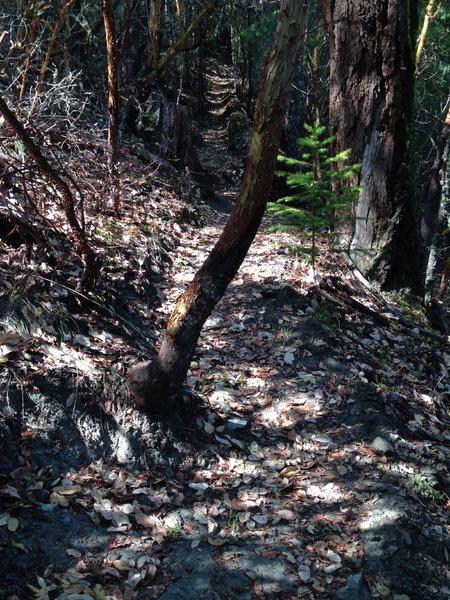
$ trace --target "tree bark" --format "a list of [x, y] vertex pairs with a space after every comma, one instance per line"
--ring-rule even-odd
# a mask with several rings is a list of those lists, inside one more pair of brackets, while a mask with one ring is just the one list
[[147, 62], [148, 66], [151, 70], [155, 70], [160, 60], [161, 43], [164, 24], [165, 6], [165, 0], [147, 0], [148, 13], [149, 17], [148, 26], [150, 35], [149, 46], [147, 56]]
[[283, 120], [286, 109], [289, 89], [298, 61], [305, 25], [308, 0], [281, 0], [280, 14], [272, 49], [266, 61], [263, 81], [256, 105], [253, 132], [240, 193], [229, 219], [217, 243], [185, 292], [181, 295], [169, 320], [165, 338], [158, 354], [152, 361], [136, 366], [130, 370], [128, 378], [131, 392], [146, 411], [159, 413], [170, 412], [188, 371], [203, 324], [225, 292], [228, 285], [236, 274], [258, 230], [270, 193], [276, 163]]
[[441, 297], [447, 288], [450, 271], [450, 243], [449, 239], [450, 199], [449, 191], [450, 185], [450, 109], [447, 114], [441, 134], [436, 147], [436, 155], [424, 197], [424, 212], [421, 224], [421, 230], [426, 250], [426, 268], [424, 302], [428, 308]]
[[29, 38], [26, 50], [26, 56], [19, 95], [18, 102], [18, 106], [20, 106], [25, 96], [28, 80], [28, 78], [31, 66], [35, 43], [38, 35], [40, 24], [36, 15], [31, 24]]
[[349, 183], [363, 185], [358, 204], [350, 253], [358, 267], [366, 277], [376, 281], [385, 289], [397, 289], [406, 288], [418, 291], [420, 284], [418, 236], [415, 224], [411, 168], [410, 134], [412, 118], [415, 67], [414, 54], [417, 20], [416, 0], [362, 0], [323, 0], [329, 27], [331, 50], [330, 123], [332, 135], [336, 135], [335, 153], [351, 147], [354, 162], [363, 164], [358, 180]]
[[114, 210], [118, 212], [120, 205], [120, 196], [118, 186], [118, 181], [117, 166], [119, 155], [119, 95], [118, 72], [118, 65], [115, 24], [114, 14], [112, 0], [102, 0], [102, 11], [104, 22], [107, 52], [107, 75], [108, 97], [108, 168], [110, 183], [110, 189], [113, 200]]

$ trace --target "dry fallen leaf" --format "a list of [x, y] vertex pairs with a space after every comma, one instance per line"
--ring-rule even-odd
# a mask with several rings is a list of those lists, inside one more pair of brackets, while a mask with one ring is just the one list
[[112, 519], [114, 523], [115, 523], [117, 527], [127, 526], [130, 525], [130, 521], [128, 517], [124, 512], [120, 511], [117, 511], [112, 513]]
[[123, 560], [116, 560], [112, 561], [112, 563], [113, 566], [120, 571], [126, 571], [130, 569], [130, 564], [127, 562]]
[[19, 521], [17, 518], [13, 517], [10, 517], [8, 521], [7, 527], [10, 532], [16, 532], [19, 526]]
[[210, 545], [215, 546], [221, 546], [227, 543], [228, 541], [227, 539], [221, 538], [216, 538], [208, 537], [207, 540]]
[[53, 488], [53, 491], [59, 494], [64, 495], [73, 495], [81, 491], [82, 490], [81, 486], [77, 485], [65, 485], [63, 486], [57, 486]]

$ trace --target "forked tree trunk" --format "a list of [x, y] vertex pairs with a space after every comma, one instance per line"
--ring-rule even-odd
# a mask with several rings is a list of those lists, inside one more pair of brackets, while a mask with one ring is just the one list
[[417, 234], [413, 209], [414, 205], [411, 180], [411, 129], [414, 88], [416, 25], [416, 0], [322, 0], [326, 10], [331, 43], [331, 68], [330, 113], [331, 133], [336, 135], [335, 152], [351, 147], [353, 162], [362, 164], [359, 180], [353, 182], [363, 186], [356, 211], [356, 218], [350, 255], [363, 273], [386, 289], [410, 288], [417, 290], [420, 284]]
[[266, 61], [263, 81], [256, 105], [252, 138], [240, 193], [229, 219], [217, 243], [185, 292], [181, 295], [169, 320], [165, 339], [157, 356], [151, 361], [132, 368], [128, 377], [131, 391], [146, 411], [161, 413], [168, 412], [173, 409], [175, 399], [185, 379], [203, 324], [225, 292], [228, 285], [237, 272], [258, 230], [270, 193], [276, 163], [283, 120], [286, 109], [289, 89], [298, 62], [305, 24], [308, 0], [281, 0], [280, 14], [272, 49]]

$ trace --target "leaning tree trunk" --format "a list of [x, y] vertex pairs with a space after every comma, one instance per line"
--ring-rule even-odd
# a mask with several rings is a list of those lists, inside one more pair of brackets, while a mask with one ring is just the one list
[[332, 134], [336, 135], [335, 153], [351, 147], [353, 162], [362, 164], [359, 180], [354, 182], [363, 186], [357, 207], [351, 251], [352, 258], [366, 276], [376, 281], [385, 289], [417, 289], [419, 285], [418, 248], [412, 198], [410, 132], [412, 117], [414, 85], [414, 55], [416, 24], [416, 1], [392, 0], [324, 0], [330, 34], [331, 56], [330, 119]]
[[253, 131], [241, 191], [228, 221], [217, 243], [185, 292], [181, 295], [169, 320], [165, 339], [157, 356], [151, 361], [132, 368], [129, 374], [130, 390], [145, 410], [162, 413], [173, 409], [175, 399], [185, 379], [203, 324], [225, 292], [228, 285], [238, 271], [257, 232], [269, 197], [275, 168], [284, 114], [286, 109], [289, 89], [298, 62], [305, 24], [308, 0], [281, 0], [280, 14], [272, 49], [266, 61], [263, 81], [256, 105]]

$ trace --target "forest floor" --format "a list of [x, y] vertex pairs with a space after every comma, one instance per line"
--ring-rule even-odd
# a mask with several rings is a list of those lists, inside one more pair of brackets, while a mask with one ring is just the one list
[[145, 416], [133, 408], [122, 376], [129, 365], [148, 356], [160, 341], [168, 314], [217, 239], [237, 191], [243, 161], [227, 153], [226, 127], [221, 115], [233, 87], [226, 71], [209, 75], [213, 115], [202, 131], [201, 163], [215, 178], [214, 189], [201, 196], [200, 190], [172, 172], [169, 165], [150, 166], [153, 185], [149, 188], [147, 171], [127, 182], [129, 197], [119, 224], [106, 215], [95, 233], [107, 259], [95, 303], [78, 298], [64, 273], [59, 279], [41, 260], [25, 258], [23, 248], [1, 247], [2, 366], [0, 504], [0, 599], [119, 600], [256, 600], [260, 599], [357, 600], [442, 600], [450, 597], [450, 389], [448, 340], [426, 328], [419, 309], [394, 304], [369, 289], [341, 258], [323, 253], [315, 282], [308, 264], [291, 255], [292, 237], [271, 231], [268, 216], [236, 278], [204, 327], [179, 408], [173, 415], [161, 418]]

